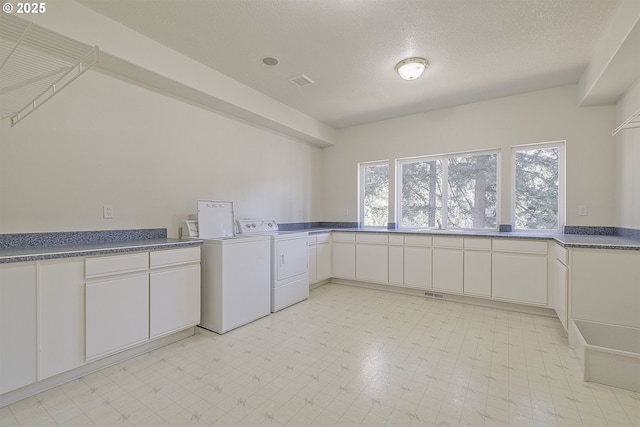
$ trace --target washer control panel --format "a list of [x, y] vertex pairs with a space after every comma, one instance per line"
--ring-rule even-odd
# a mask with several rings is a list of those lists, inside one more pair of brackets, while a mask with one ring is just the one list
[[238, 228], [239, 233], [261, 233], [278, 231], [278, 226], [276, 221], [274, 220], [246, 219], [248, 220], [237, 220]]

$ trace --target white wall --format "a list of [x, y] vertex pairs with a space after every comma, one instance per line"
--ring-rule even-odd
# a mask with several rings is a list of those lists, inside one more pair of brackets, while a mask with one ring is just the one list
[[[488, 148], [502, 148], [502, 202], [500, 223], [509, 223], [509, 147], [513, 145], [565, 139], [567, 143], [567, 225], [616, 225], [639, 229], [638, 158], [637, 129], [622, 131], [615, 144], [610, 133], [616, 122], [614, 106], [577, 108], [575, 86], [568, 86], [398, 118], [340, 130], [336, 147], [322, 149], [157, 94], [91, 70], [18, 125], [10, 127], [8, 119], [0, 122], [0, 233], [165, 227], [176, 238], [182, 220], [194, 213], [196, 198], [233, 199], [238, 217], [273, 217], [282, 222], [321, 221], [357, 221], [357, 162]], [[102, 219], [102, 204], [113, 204], [116, 218], [109, 220]], [[589, 216], [577, 216], [579, 204], [589, 206]]]
[[[616, 226], [627, 228], [640, 229], [640, 128], [632, 128], [619, 131], [615, 136], [616, 162], [617, 166], [616, 171], [617, 219]], [[630, 89], [626, 93], [616, 104], [616, 127], [640, 108], [640, 80]]]
[[332, 144], [335, 130], [306, 114], [294, 109], [159, 43], [72, 0], [56, 0], [54, 5], [47, 7], [46, 13], [29, 15], [29, 19], [47, 29], [100, 49], [100, 59], [95, 67], [107, 73], [115, 73], [164, 93], [171, 93], [179, 98], [190, 98], [216, 109], [305, 141], [313, 142], [323, 146]]
[[[429, 112], [338, 130], [337, 145], [323, 150], [323, 201], [325, 205], [325, 221], [357, 221], [357, 162], [390, 159], [392, 168], [394, 159], [413, 156], [447, 153], [479, 149], [502, 148], [501, 204], [499, 224], [510, 224], [510, 146], [566, 139], [567, 189], [567, 225], [612, 225], [615, 217], [615, 159], [611, 132], [614, 122], [614, 106], [577, 107], [577, 87], [572, 85]], [[579, 205], [588, 205], [588, 216], [577, 216]], [[344, 216], [345, 208], [350, 213]]]
[[[182, 220], [195, 213], [196, 200], [201, 197], [235, 201], [236, 217], [272, 217], [282, 222], [320, 221], [321, 212], [319, 200], [321, 155], [319, 148], [167, 97], [90, 70], [46, 104], [12, 128], [8, 120], [0, 121], [0, 233], [167, 227], [170, 237], [177, 237]], [[115, 219], [102, 219], [103, 204], [113, 204]]]

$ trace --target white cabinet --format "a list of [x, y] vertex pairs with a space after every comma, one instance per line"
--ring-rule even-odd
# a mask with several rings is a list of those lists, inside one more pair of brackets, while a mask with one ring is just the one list
[[201, 292], [200, 251], [199, 247], [184, 248], [150, 252], [149, 309], [149, 338], [152, 339], [185, 329], [200, 323], [200, 298]]
[[434, 290], [439, 290], [444, 292], [461, 294], [463, 290], [463, 238], [455, 237], [442, 237], [438, 236], [433, 238], [433, 274], [432, 278], [433, 282], [432, 286]]
[[563, 247], [559, 243], [549, 242], [549, 278], [549, 293], [548, 304], [550, 308], [554, 309], [564, 329], [567, 330], [568, 322], [568, 273], [569, 269], [568, 256], [568, 250]]
[[404, 253], [404, 284], [408, 287], [420, 289], [431, 289], [432, 285], [432, 237], [428, 236], [410, 235], [406, 235], [404, 239], [405, 240]]
[[[365, 232], [334, 232], [332, 249], [333, 277], [424, 290], [486, 298], [521, 304], [546, 307], [556, 303], [561, 294], [550, 296], [547, 286], [552, 277], [547, 256], [547, 240], [509, 238], [467, 237], [453, 235], [436, 235]], [[557, 273], [557, 278], [567, 280], [568, 274], [565, 263], [565, 271]], [[567, 305], [560, 302], [557, 311]], [[564, 313], [562, 318], [568, 318], [568, 314]], [[316, 270], [318, 258], [316, 254]]]
[[42, 380], [56, 381], [54, 376], [72, 371], [98, 359], [135, 346], [194, 326], [200, 322], [200, 247], [183, 248], [95, 257], [77, 257], [5, 264], [0, 264], [0, 395]]
[[640, 251], [630, 250], [604, 250], [580, 248], [572, 248], [571, 252], [570, 267], [571, 267], [570, 290], [571, 318], [575, 319], [636, 328], [640, 328]]
[[493, 243], [492, 264], [492, 298], [533, 305], [547, 306], [547, 242], [543, 241], [512, 239], [513, 240], [494, 239]]
[[404, 285], [404, 235], [389, 234], [389, 284], [394, 285]]
[[0, 265], [0, 394], [7, 392], [32, 383], [36, 382], [36, 318], [36, 265], [32, 262]]
[[44, 379], [80, 366], [85, 362], [85, 285], [84, 258], [70, 258], [68, 259], [43, 261], [38, 264], [38, 297], [39, 331], [38, 337], [39, 351], [39, 380]]
[[308, 252], [309, 284], [316, 283], [318, 281], [317, 268], [317, 235], [311, 233], [308, 237]]
[[86, 360], [93, 359], [123, 350], [148, 340], [149, 334], [149, 253], [145, 252], [132, 254], [90, 258], [86, 259], [86, 354]]
[[347, 279], [356, 279], [356, 256], [355, 233], [335, 232], [333, 234], [332, 259], [332, 263], [333, 277]]
[[385, 233], [358, 233], [356, 236], [356, 279], [366, 281], [377, 283], [388, 283], [388, 235]]
[[322, 281], [331, 278], [332, 272], [332, 258], [331, 233], [321, 233], [317, 235], [316, 250], [316, 281]]
[[331, 233], [319, 233], [317, 234], [310, 234], [308, 239], [309, 245], [309, 283], [311, 284], [323, 281], [332, 277]]
[[463, 275], [464, 287], [463, 285], [465, 295], [484, 297], [491, 297], [491, 261], [492, 257], [491, 252], [491, 239], [483, 238], [464, 238], [464, 271]]

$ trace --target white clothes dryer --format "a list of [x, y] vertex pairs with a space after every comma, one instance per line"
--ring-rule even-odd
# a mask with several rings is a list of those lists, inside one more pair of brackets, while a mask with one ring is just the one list
[[309, 297], [308, 232], [294, 231], [280, 231], [275, 220], [238, 220], [238, 229], [243, 236], [265, 235], [271, 237], [271, 312], [276, 312], [304, 300]]

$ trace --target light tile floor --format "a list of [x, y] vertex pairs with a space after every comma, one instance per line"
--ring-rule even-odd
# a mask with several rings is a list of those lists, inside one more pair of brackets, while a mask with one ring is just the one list
[[582, 381], [582, 373], [557, 319], [374, 290], [330, 284], [314, 290], [308, 300], [221, 336], [199, 328], [194, 336], [0, 409], [0, 426], [253, 426], [605, 426], [640, 426], [640, 394]]

